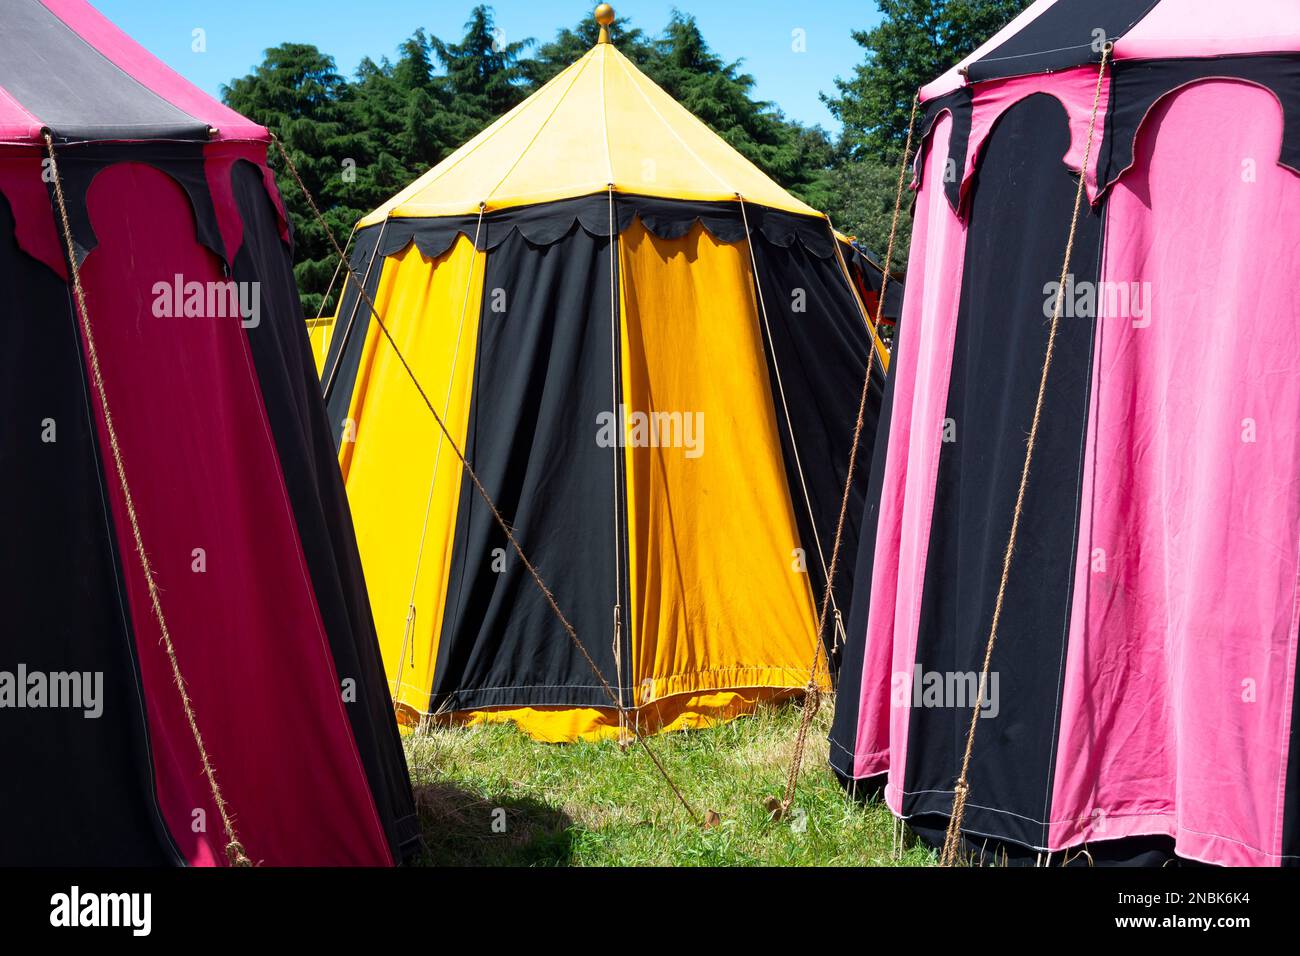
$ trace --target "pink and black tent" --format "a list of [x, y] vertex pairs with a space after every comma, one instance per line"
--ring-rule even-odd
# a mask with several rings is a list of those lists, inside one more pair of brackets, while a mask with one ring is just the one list
[[[0, 864], [226, 864], [229, 838], [200, 756], [200, 740], [248, 858], [268, 864], [392, 865], [418, 842], [414, 810], [347, 509], [294, 285], [289, 230], [266, 159], [270, 134], [187, 84], [80, 0], [0, 0], [0, 511], [0, 604], [6, 616], [0, 647]], [[192, 733], [168, 656], [165, 621], [199, 734]], [[70, 281], [76, 261], [87, 307], [78, 310]], [[161, 610], [154, 608], [141, 551], [151, 564]], [[56, 185], [66, 198], [68, 232], [59, 216]]]
[[950, 814], [999, 586], [1094, 103], [1098, 99], [1083, 204], [981, 719], [977, 722], [964, 823], [965, 844], [1040, 857], [1087, 846], [1091, 859], [1136, 859], [1142, 850], [1220, 864], [1280, 865], [1300, 863], [1300, 750], [1296, 738], [1297, 631], [1300, 612], [1300, 7], [1289, 0], [1040, 0], [963, 63], [921, 91], [915, 222], [903, 316], [876, 449], [832, 745], [832, 765], [847, 779], [881, 781], [890, 809], [923, 831], [942, 831]]

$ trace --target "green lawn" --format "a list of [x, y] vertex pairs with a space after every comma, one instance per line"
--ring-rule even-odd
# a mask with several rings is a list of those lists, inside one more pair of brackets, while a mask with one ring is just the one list
[[697, 812], [717, 811], [722, 822], [708, 831], [693, 824], [639, 745], [623, 751], [615, 744], [539, 745], [509, 726], [432, 730], [406, 738], [406, 750], [428, 852], [419, 862], [424, 865], [626, 866], [631, 865], [930, 865], [934, 856], [921, 846], [910, 847], [899, 860], [891, 857], [892, 817], [880, 801], [856, 802], [840, 786], [826, 765], [826, 733], [832, 707], [825, 703], [811, 733], [794, 814], [784, 822], [770, 822], [763, 802], [782, 792], [801, 709], [796, 705], [773, 707], [718, 728], [650, 738], [650, 745]]

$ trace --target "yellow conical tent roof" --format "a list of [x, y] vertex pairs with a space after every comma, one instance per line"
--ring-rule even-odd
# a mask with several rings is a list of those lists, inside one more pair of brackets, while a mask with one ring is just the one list
[[541, 89], [360, 222], [362, 228], [393, 217], [451, 216], [503, 209], [605, 192], [612, 184], [616, 193], [699, 201], [729, 201], [741, 194], [746, 202], [809, 216], [823, 215], [787, 192], [647, 77], [611, 43], [601, 42]]

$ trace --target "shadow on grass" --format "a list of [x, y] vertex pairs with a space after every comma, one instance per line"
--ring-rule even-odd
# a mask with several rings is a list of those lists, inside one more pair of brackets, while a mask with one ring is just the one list
[[417, 866], [568, 866], [573, 856], [572, 818], [554, 807], [533, 799], [500, 796], [486, 799], [450, 784], [442, 782], [415, 786], [416, 804], [426, 851], [413, 862]]

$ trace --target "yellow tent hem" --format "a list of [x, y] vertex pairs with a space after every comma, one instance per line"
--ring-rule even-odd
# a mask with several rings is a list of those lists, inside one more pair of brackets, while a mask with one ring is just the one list
[[[537, 742], [557, 744], [617, 740], [620, 736], [619, 712], [613, 708], [577, 708], [558, 706], [497, 708], [453, 713], [439, 717], [426, 717], [407, 707], [400, 708], [398, 714], [399, 727], [403, 734], [413, 734], [426, 720], [433, 725], [468, 727], [510, 724]], [[645, 735], [706, 729], [752, 714], [762, 705], [776, 703], [803, 695], [803, 688], [779, 687], [733, 688], [715, 693], [687, 694], [652, 702], [625, 712], [626, 727], [637, 728]]]

